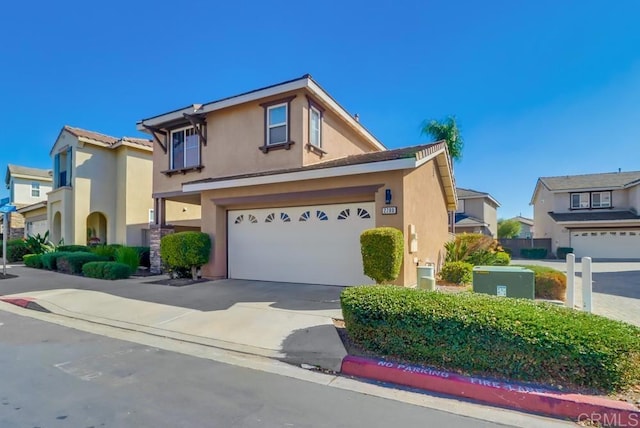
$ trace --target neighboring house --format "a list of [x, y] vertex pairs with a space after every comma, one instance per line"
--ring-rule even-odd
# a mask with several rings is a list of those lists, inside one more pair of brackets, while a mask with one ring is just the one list
[[497, 209], [501, 204], [488, 193], [457, 187], [458, 207], [455, 214], [455, 233], [479, 233], [497, 238]]
[[373, 282], [363, 274], [359, 237], [363, 230], [379, 226], [391, 226], [401, 230], [405, 237], [404, 263], [396, 284], [416, 284], [416, 263], [428, 260], [437, 263], [441, 260], [443, 244], [448, 240], [447, 211], [456, 208], [455, 186], [446, 146], [443, 142], [393, 150], [388, 150], [309, 76], [300, 78], [205, 104], [191, 106], [140, 121], [137, 129], [151, 133], [157, 145], [154, 151], [153, 186], [156, 209], [155, 226], [152, 230], [152, 269], [159, 270], [158, 250], [160, 237], [177, 229], [174, 214], [168, 208], [169, 202], [194, 203], [201, 207], [200, 229], [212, 237], [213, 247], [210, 262], [203, 267], [203, 275], [210, 278], [228, 278], [342, 285], [352, 285]]
[[532, 232], [534, 228], [534, 221], [528, 218], [520, 216], [516, 216], [508, 220], [514, 220], [520, 223], [520, 233], [514, 238], [528, 239], [532, 238]]
[[149, 223], [152, 218], [153, 201], [151, 195], [152, 161], [153, 143], [149, 140], [129, 137], [117, 138], [64, 125], [50, 152], [54, 164], [53, 175], [53, 189], [48, 195], [47, 208], [50, 239], [57, 244], [61, 240], [67, 244], [110, 243], [133, 245], [144, 245], [148, 238]]
[[[46, 201], [48, 192], [52, 189], [52, 171], [50, 170], [27, 167], [9, 164], [5, 176], [5, 184], [10, 193], [9, 199], [11, 204], [15, 205], [18, 211], [11, 213], [9, 221], [10, 230], [9, 235], [10, 238], [19, 238], [29, 235], [27, 234], [45, 233], [47, 229], [46, 216], [42, 217], [42, 212], [35, 215], [30, 215], [23, 209], [26, 207], [41, 204]], [[2, 216], [0, 216], [0, 223], [2, 220]]]
[[542, 177], [538, 179], [531, 201], [534, 208], [535, 238], [550, 238], [554, 252], [560, 247], [572, 247], [577, 257], [589, 256], [596, 258], [640, 258], [640, 217], [638, 213], [640, 209], [640, 171], [552, 177]]

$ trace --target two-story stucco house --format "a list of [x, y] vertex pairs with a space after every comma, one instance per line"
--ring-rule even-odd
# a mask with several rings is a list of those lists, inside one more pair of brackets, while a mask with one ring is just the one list
[[542, 177], [538, 179], [531, 201], [534, 208], [535, 238], [551, 238], [554, 253], [558, 247], [572, 247], [577, 257], [591, 256], [595, 258], [636, 259], [640, 258], [640, 217], [638, 213], [640, 209], [640, 171], [549, 177]]
[[153, 146], [150, 140], [126, 137], [118, 138], [64, 125], [50, 152], [53, 162], [53, 188], [48, 195], [47, 209], [51, 240], [56, 243], [62, 240], [67, 244], [114, 243], [133, 245], [143, 245], [148, 238], [149, 225], [153, 216], [153, 201], [151, 197], [152, 158]]
[[213, 248], [210, 262], [202, 268], [206, 277], [344, 285], [372, 283], [363, 273], [359, 237], [363, 230], [379, 226], [392, 226], [401, 230], [405, 237], [405, 258], [397, 284], [416, 284], [416, 262], [429, 260], [436, 263], [442, 258], [442, 247], [447, 238], [447, 210], [455, 210], [456, 203], [454, 179], [445, 143], [439, 143], [389, 150], [309, 76], [300, 78], [211, 102], [194, 105], [140, 121], [137, 129], [151, 134], [156, 142], [153, 170], [153, 194], [156, 209], [155, 226], [152, 230], [152, 269], [158, 269], [158, 243], [161, 236], [175, 229], [176, 222], [168, 207], [168, 202], [191, 203], [201, 207], [200, 229], [212, 236]]
[[[15, 205], [18, 211], [11, 213], [9, 220], [9, 238], [19, 238], [32, 234], [45, 234], [47, 229], [46, 218], [46, 209], [43, 217], [40, 206], [45, 205], [47, 194], [52, 189], [52, 171], [48, 170], [8, 164], [5, 178], [5, 184], [10, 193], [10, 204]], [[32, 211], [36, 215], [29, 215]]]
[[458, 207], [455, 213], [455, 233], [479, 233], [497, 238], [497, 209], [500, 205], [497, 200], [488, 193], [457, 187]]

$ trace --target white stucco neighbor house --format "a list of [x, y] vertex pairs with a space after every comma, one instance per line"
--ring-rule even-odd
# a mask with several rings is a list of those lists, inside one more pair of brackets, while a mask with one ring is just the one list
[[640, 175], [640, 171], [633, 171], [538, 178], [530, 203], [534, 208], [534, 238], [550, 238], [552, 242], [552, 251], [556, 253], [557, 247], [572, 247], [577, 257], [589, 257], [605, 259], [640, 259]]
[[[8, 163], [5, 178], [5, 184], [10, 194], [9, 198], [11, 204], [15, 205], [18, 211], [11, 214], [9, 219], [10, 227], [9, 236], [14, 239], [33, 234], [43, 234], [47, 231], [46, 210], [41, 208], [46, 205], [47, 194], [52, 188], [52, 170], [27, 167]], [[2, 222], [2, 216], [0, 216], [0, 222]]]

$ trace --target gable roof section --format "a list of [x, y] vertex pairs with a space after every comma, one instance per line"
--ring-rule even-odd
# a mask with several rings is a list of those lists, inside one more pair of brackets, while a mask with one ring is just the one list
[[84, 142], [92, 143], [97, 142], [109, 148], [116, 148], [123, 145], [146, 149], [147, 150], [153, 150], [153, 144], [152, 140], [125, 136], [121, 138], [118, 138], [104, 134], [67, 125], [65, 125], [62, 130], [68, 132]]
[[462, 188], [458, 187], [457, 190], [458, 199], [465, 200], [463, 199], [482, 198], [487, 198], [491, 201], [498, 207], [500, 206], [500, 203], [488, 193], [484, 192], [477, 191], [475, 190]]
[[510, 220], [515, 220], [528, 225], [533, 226], [534, 224], [534, 220], [525, 217], [519, 216], [515, 216], [517, 217], [514, 217]]
[[455, 225], [458, 227], [469, 227], [488, 226], [488, 224], [477, 218], [463, 213], [455, 213]]
[[8, 189], [11, 177], [31, 178], [38, 179], [44, 181], [52, 181], [52, 170], [48, 169], [43, 169], [21, 166], [12, 164], [8, 164], [6, 173], [5, 178], [5, 183]]
[[206, 114], [218, 110], [254, 101], [284, 93], [305, 88], [328, 108], [334, 112], [354, 130], [371, 144], [379, 150], [386, 150], [385, 146], [376, 138], [326, 91], [316, 82], [312, 78], [310, 74], [306, 74], [299, 78], [287, 81], [209, 102], [205, 104], [195, 104], [163, 114], [140, 120], [137, 124], [137, 130], [144, 132], [148, 132], [145, 126], [159, 127], [178, 120], [184, 120], [184, 115], [199, 114]]
[[606, 189], [622, 188], [640, 183], [640, 171], [634, 171], [630, 172], [618, 172], [567, 176], [547, 177], [541, 177], [540, 180], [550, 191], [577, 190]]
[[353, 155], [301, 167], [260, 172], [230, 176], [210, 178], [192, 181], [183, 184], [183, 192], [188, 192], [266, 184], [280, 183], [290, 181], [323, 178], [402, 169], [416, 168], [430, 160], [437, 159], [439, 172], [443, 180], [443, 185], [447, 199], [448, 209], [456, 209], [456, 194], [455, 183], [445, 142], [440, 142], [391, 150]]

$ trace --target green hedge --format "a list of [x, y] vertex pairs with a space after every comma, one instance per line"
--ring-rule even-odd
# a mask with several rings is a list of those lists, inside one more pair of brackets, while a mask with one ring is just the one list
[[471, 293], [449, 294], [387, 286], [364, 286], [345, 289], [341, 295], [342, 310], [349, 335], [355, 342], [369, 351], [420, 364], [426, 364], [466, 373], [504, 377], [510, 379], [568, 386], [592, 388], [606, 392], [617, 392], [640, 383], [640, 328], [624, 323], [588, 313], [522, 299], [515, 299]]
[[116, 262], [108, 261], [98, 261], [96, 262], [89, 262], [83, 265], [82, 269], [82, 273], [87, 277], [112, 280], [129, 278], [130, 272], [130, 268], [128, 265]]
[[99, 245], [90, 247], [90, 251], [101, 256], [107, 257], [110, 261], [114, 261], [116, 252], [118, 248], [122, 247], [122, 245], [116, 244], [109, 244], [107, 245]]
[[467, 284], [472, 282], [472, 275], [473, 265], [469, 263], [461, 261], [454, 261], [452, 262], [446, 262], [443, 266], [440, 272], [441, 278], [445, 281], [456, 284]]
[[56, 251], [54, 252], [46, 253], [42, 255], [41, 259], [42, 259], [43, 268], [50, 270], [57, 270], [57, 262], [58, 258], [68, 255], [73, 253], [66, 252]]
[[495, 258], [494, 265], [502, 266], [506, 266], [509, 265], [511, 261], [511, 257], [509, 253], [505, 252], [499, 252], [495, 254]]
[[117, 249], [115, 255], [115, 260], [116, 262], [128, 265], [132, 274], [136, 272], [139, 265], [140, 259], [140, 254], [136, 248], [123, 246]]
[[83, 265], [89, 262], [104, 261], [109, 260], [105, 257], [89, 252], [70, 252], [57, 258], [56, 266], [56, 270], [63, 273], [72, 274], [81, 274]]
[[560, 259], [565, 260], [567, 255], [567, 254], [572, 253], [574, 251], [572, 247], [558, 247], [556, 253], [558, 259]]
[[535, 298], [566, 301], [566, 288], [567, 280], [566, 275], [562, 272], [553, 268], [539, 265], [513, 265], [528, 269], [534, 272], [535, 290]]
[[129, 248], [133, 248], [138, 252], [139, 256], [139, 266], [150, 268], [150, 247], [146, 246], [134, 246]]
[[396, 228], [388, 227], [380, 227], [363, 231], [360, 236], [361, 252], [363, 264], [364, 274], [379, 283], [395, 280], [399, 275], [403, 260], [404, 252], [404, 241], [402, 232]]
[[21, 240], [17, 240], [13, 242], [7, 242], [7, 261], [12, 263], [24, 260], [23, 259], [23, 256], [31, 252], [25, 241]]
[[546, 248], [521, 248], [520, 253], [521, 257], [529, 259], [545, 259], [547, 256], [548, 252]]
[[23, 257], [24, 262], [27, 267], [36, 268], [41, 268], [43, 267], [42, 260], [42, 254], [28, 254]]
[[72, 252], [90, 252], [90, 247], [83, 245], [61, 245], [56, 249], [57, 251]]
[[208, 234], [200, 232], [180, 232], [167, 235], [162, 238], [160, 248], [161, 258], [166, 267], [170, 270], [174, 270], [177, 268], [188, 269], [192, 269], [192, 275], [195, 275], [195, 269], [207, 263], [209, 259], [211, 248], [211, 241]]

